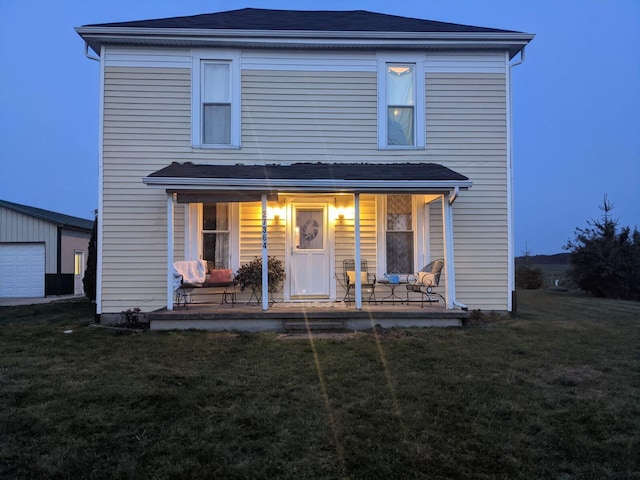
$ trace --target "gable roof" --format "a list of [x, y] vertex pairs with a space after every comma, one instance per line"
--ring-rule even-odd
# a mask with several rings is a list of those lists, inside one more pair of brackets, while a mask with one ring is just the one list
[[75, 30], [97, 54], [103, 44], [152, 45], [180, 47], [199, 46], [249, 47], [258, 48], [329, 48], [338, 46], [356, 48], [463, 48], [508, 50], [512, 58], [534, 37], [529, 34], [513, 31], [412, 18], [359, 10], [349, 11], [278, 10], [246, 8], [237, 10], [197, 15], [145, 20], [84, 25]]
[[457, 188], [469, 188], [473, 184], [467, 177], [439, 164], [429, 163], [369, 163], [365, 164], [357, 163], [334, 164], [330, 163], [304, 163], [257, 165], [210, 165], [176, 162], [143, 178], [143, 182], [148, 185], [165, 188], [169, 191], [191, 190], [244, 191], [268, 193], [289, 192], [411, 192], [425, 193], [429, 190], [442, 192]]
[[73, 216], [63, 214], [30, 206], [22, 205], [6, 201], [0, 199], [0, 206], [22, 214], [34, 217], [54, 224], [60, 227], [83, 231], [90, 232], [93, 227], [93, 221]]

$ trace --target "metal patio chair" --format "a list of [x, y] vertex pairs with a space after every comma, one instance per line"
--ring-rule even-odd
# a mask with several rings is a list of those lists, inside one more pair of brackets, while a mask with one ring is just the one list
[[438, 287], [444, 263], [444, 259], [439, 259], [431, 262], [424, 267], [415, 275], [411, 277], [414, 281], [406, 286], [407, 292], [407, 303], [409, 300], [409, 296], [412, 292], [421, 294], [421, 307], [423, 307], [425, 302], [432, 303], [436, 303], [440, 301], [439, 299], [433, 297], [440, 297], [444, 303], [445, 301], [444, 297], [440, 294], [433, 291], [433, 287]]
[[[347, 305], [350, 303], [352, 296], [355, 300], [355, 284], [356, 280], [355, 263], [355, 259], [345, 259], [343, 262], [343, 268], [342, 277], [337, 276], [339, 282], [345, 290], [345, 294], [343, 300]], [[366, 294], [368, 294], [367, 301], [376, 303], [375, 291], [376, 275], [368, 272], [367, 260], [362, 259], [361, 262], [361, 284], [363, 300]]]

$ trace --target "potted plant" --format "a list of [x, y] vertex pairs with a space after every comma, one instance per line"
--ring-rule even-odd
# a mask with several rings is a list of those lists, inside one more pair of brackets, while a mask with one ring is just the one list
[[[252, 293], [260, 292], [262, 288], [262, 257], [256, 257], [250, 262], [242, 265], [238, 270], [236, 274], [236, 280], [242, 292], [248, 287], [252, 289]], [[284, 268], [282, 260], [269, 256], [268, 259], [268, 291], [270, 295], [278, 291], [280, 285], [283, 281], [285, 277]]]

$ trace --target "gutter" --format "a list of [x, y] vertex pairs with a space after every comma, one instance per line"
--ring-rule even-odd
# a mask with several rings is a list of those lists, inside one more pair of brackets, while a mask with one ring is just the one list
[[535, 35], [519, 32], [399, 32], [377, 31], [351, 31], [347, 30], [335, 31], [303, 30], [267, 30], [263, 29], [255, 30], [194, 28], [128, 27], [92, 26], [88, 25], [74, 28], [79, 35], [115, 37], [119, 36], [130, 37], [142, 36], [147, 37], [188, 37], [253, 38], [266, 38], [359, 39], [405, 39], [413, 41], [418, 40], [440, 40], [449, 41], [454, 40], [475, 41], [500, 41], [514, 43], [528, 43]]
[[473, 183], [469, 180], [378, 180], [357, 181], [334, 179], [312, 179], [308, 180], [288, 179], [279, 179], [275, 178], [267, 179], [237, 178], [213, 178], [197, 177], [193, 178], [167, 177], [143, 177], [142, 182], [147, 185], [178, 187], [186, 187], [199, 188], [198, 187], [227, 189], [231, 187], [243, 190], [253, 190], [266, 187], [275, 188], [313, 187], [318, 186], [324, 189], [328, 187], [362, 188], [366, 190], [375, 189], [381, 189], [412, 188], [416, 189], [429, 188], [470, 188]]
[[258, 48], [345, 48], [372, 49], [443, 49], [460, 48], [478, 50], [508, 50], [510, 57], [514, 57], [535, 35], [517, 32], [406, 32], [285, 30], [249, 30], [127, 27], [82, 26], [74, 30], [97, 52], [103, 44], [134, 45], [158, 45], [174, 47], [197, 47]]
[[425, 189], [434, 189], [439, 190], [455, 188], [457, 192], [461, 188], [471, 188], [472, 182], [468, 180], [431, 180], [401, 181], [379, 180], [357, 181], [333, 179], [309, 180], [283, 179], [214, 178], [143, 177], [141, 182], [151, 187], [193, 189], [228, 190], [232, 188], [236, 190], [251, 191], [266, 189], [272, 190], [276, 189], [314, 191], [338, 190], [368, 192], [372, 191], [376, 192], [398, 190], [419, 192]]

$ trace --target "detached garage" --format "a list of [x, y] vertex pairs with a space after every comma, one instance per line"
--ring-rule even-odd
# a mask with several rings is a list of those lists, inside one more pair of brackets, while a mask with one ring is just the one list
[[19, 297], [43, 297], [49, 295], [83, 294], [82, 278], [84, 273], [88, 247], [93, 221], [37, 208], [0, 200], [0, 298]]

